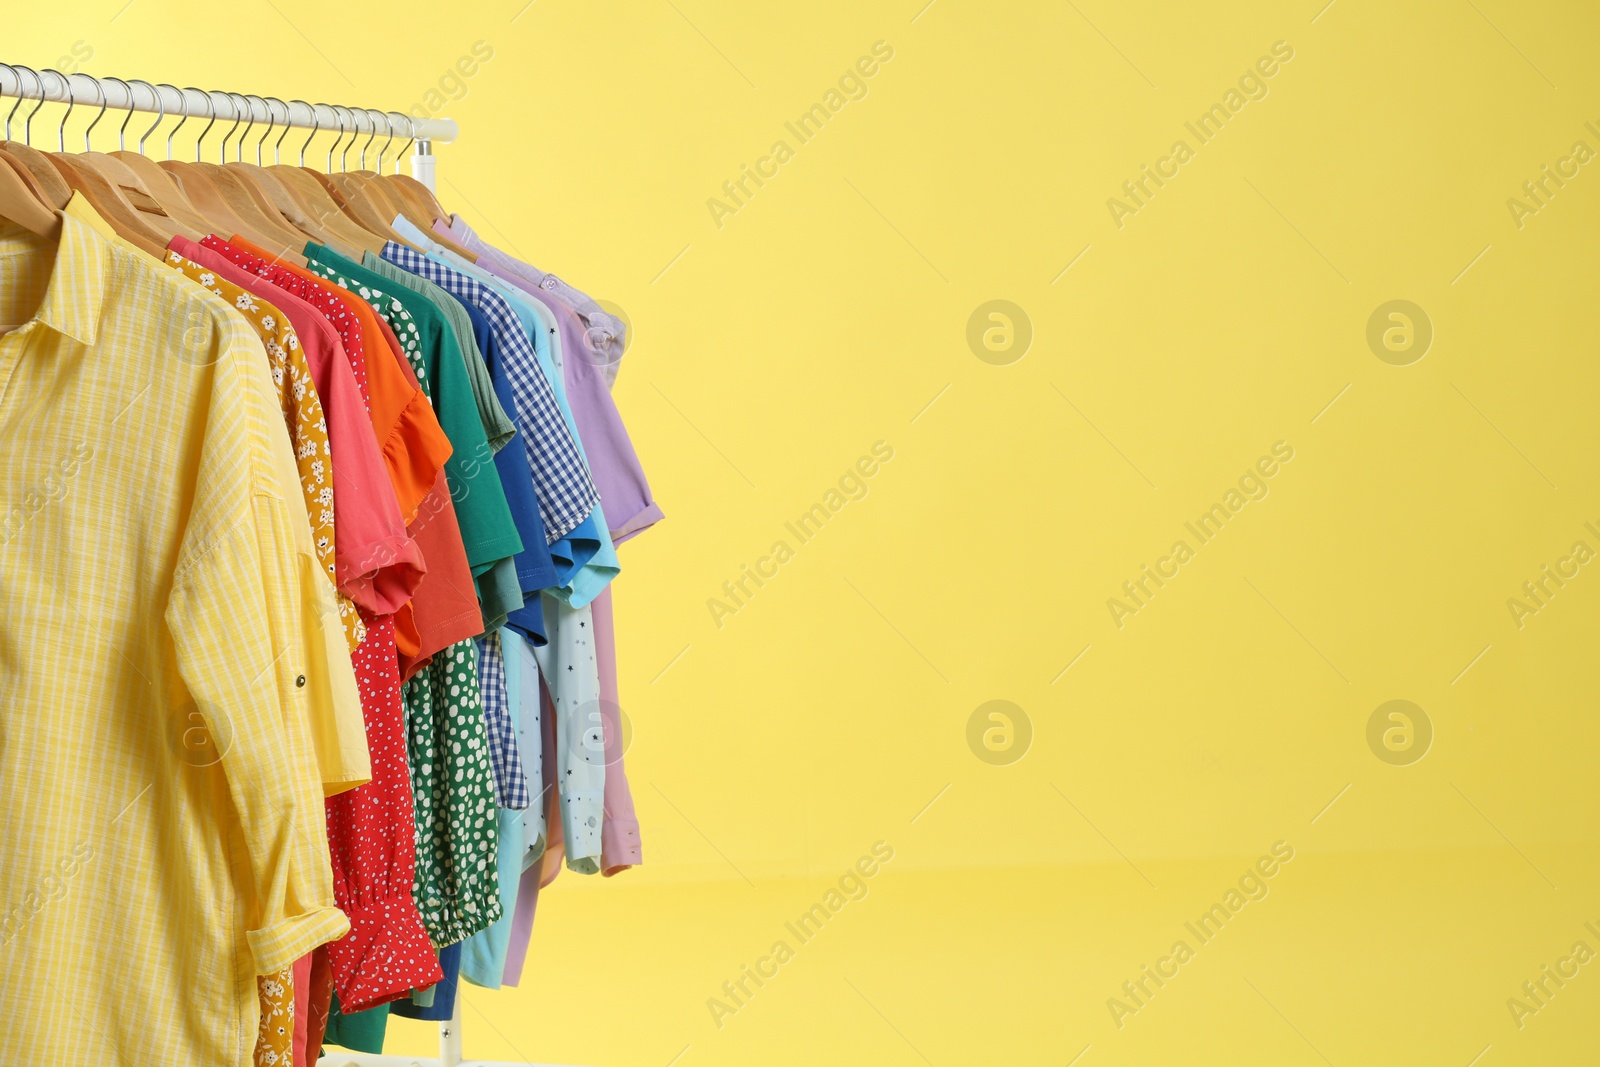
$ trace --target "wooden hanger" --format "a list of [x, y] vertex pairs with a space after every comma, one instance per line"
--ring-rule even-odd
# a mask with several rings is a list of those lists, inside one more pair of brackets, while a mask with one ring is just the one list
[[293, 183], [271, 168], [259, 167], [246, 163], [235, 163], [227, 166], [238, 171], [247, 182], [251, 182], [289, 224], [305, 235], [300, 247], [309, 241], [327, 246], [347, 257], [361, 258], [361, 247], [352, 245], [346, 236], [333, 232], [326, 224], [325, 212], [317, 210]]
[[[348, 257], [358, 258], [370, 237], [361, 231], [351, 234], [340, 227], [338, 206], [327, 199], [321, 187], [313, 181], [301, 182], [304, 177], [295, 167], [279, 163], [281, 142], [291, 129], [287, 121], [293, 114], [289, 104], [279, 100], [286, 108], [286, 125], [274, 145], [274, 164], [269, 167], [240, 163], [230, 165], [251, 180], [281, 216], [310, 240], [323, 244]], [[306, 101], [294, 100], [310, 110], [315, 120], [315, 109]], [[306, 145], [301, 145], [302, 162]], [[311, 137], [318, 131], [315, 122]]]
[[338, 202], [310, 171], [286, 166], [280, 171], [274, 170], [285, 183], [294, 187], [310, 204], [316, 216], [327, 231], [337, 236], [344, 245], [357, 253], [355, 258], [359, 259], [362, 251], [380, 252], [387, 240], [368, 230], [344, 212]]
[[[394, 205], [375, 193], [375, 187], [369, 188], [368, 179], [373, 173], [360, 170], [352, 173], [344, 168], [345, 157], [341, 155], [341, 170], [337, 173], [330, 171], [325, 175], [314, 175], [329, 191], [342, 208], [366, 229], [386, 239], [415, 247], [391, 227], [397, 213]], [[360, 165], [364, 168], [366, 154], [376, 136], [377, 125], [374, 121], [372, 132], [361, 150]], [[369, 116], [382, 114], [371, 110]]]
[[450, 217], [450, 213], [444, 209], [431, 190], [413, 177], [403, 174], [389, 175], [389, 181], [402, 191], [403, 195], [408, 195], [423, 213], [434, 219]]
[[[119, 189], [130, 204], [142, 214], [165, 217], [176, 231], [191, 239], [203, 236], [205, 223], [189, 206], [176, 186], [154, 165], [138, 170], [125, 158], [90, 150], [90, 133], [104, 114], [107, 105], [102, 97], [101, 111], [85, 131], [85, 152], [75, 155], [74, 161], [94, 168], [110, 183]], [[118, 132], [119, 152], [125, 143], [126, 127], [133, 114], [131, 85], [123, 79], [108, 76], [105, 80], [120, 82], [129, 95], [130, 107]], [[159, 94], [150, 86], [152, 96], [159, 102]]]
[[[76, 162], [63, 151], [43, 155], [47, 161], [72, 189], [80, 193], [120, 237], [153, 256], [159, 257], [171, 234], [164, 235], [157, 222], [146, 221], [121, 193], [93, 168]], [[58, 142], [64, 149], [64, 130], [74, 105], [71, 99], [69, 79], [58, 71], [46, 70], [61, 79], [67, 92], [67, 106], [58, 129]], [[41, 106], [44, 97], [41, 78]]]
[[32, 194], [48, 209], [60, 210], [65, 207], [70, 197], [70, 188], [61, 183], [63, 189], [67, 190], [66, 194], [56, 198], [39, 185], [33, 174], [16, 159], [0, 150], [0, 165], [17, 175], [29, 189]]
[[269, 172], [294, 189], [309, 204], [310, 210], [327, 233], [334, 235], [348, 249], [357, 253], [353, 258], [360, 259], [359, 252], [369, 250], [379, 254], [386, 240], [367, 230], [346, 214], [324, 186], [307, 170], [287, 165], [269, 167]]
[[46, 192], [45, 200], [63, 206], [70, 197], [71, 190], [43, 154], [31, 148], [31, 121], [46, 100], [42, 76], [31, 68], [19, 65], [6, 64], [15, 74], [20, 70], [26, 70], [33, 76], [38, 88], [38, 101], [23, 120], [24, 142], [16, 142], [9, 139], [12, 119], [23, 102], [21, 94], [5, 119], [7, 140], [0, 143], [0, 150], [27, 172], [32, 180], [31, 185]]
[[[255, 244], [272, 249], [287, 258], [298, 256], [306, 243], [307, 237], [287, 224], [269, 203], [265, 208], [257, 201], [252, 190], [240, 175], [216, 164], [198, 163], [191, 165], [204, 172], [226, 201], [235, 214], [247, 224], [245, 235]], [[265, 241], [250, 235], [249, 229], [259, 233]]]
[[[70, 154], [60, 153], [52, 154], [52, 159], [58, 166], [63, 162], [84, 177], [104, 201], [107, 191], [87, 179], [94, 174], [104, 180], [115, 203], [113, 210], [146, 223], [149, 230], [170, 240], [172, 235], [180, 233], [193, 240], [203, 235], [171, 216], [159, 201], [151, 195], [142, 179], [121, 161], [90, 149], [92, 130], [103, 117], [107, 107], [105, 95], [97, 80], [94, 85], [101, 96], [100, 110], [84, 132], [85, 152]], [[64, 146], [64, 127], [73, 107], [70, 103], [63, 117], [61, 142]], [[123, 81], [130, 94], [132, 89]]]
[[[273, 240], [262, 246], [273, 250], [279, 258], [299, 258], [309, 238], [278, 209], [272, 197], [261, 188], [254, 172], [243, 169], [242, 154], [244, 140], [255, 123], [253, 108], [249, 97], [234, 93], [226, 93], [231, 98], [240, 102], [249, 120], [240, 136], [234, 164], [226, 162], [226, 146], [240, 120], [222, 137], [221, 166], [200, 164], [239, 216], [258, 228]], [[272, 109], [262, 100], [270, 118]]]
[[70, 186], [85, 197], [93, 208], [120, 237], [155, 258], [162, 258], [167, 244], [176, 232], [166, 233], [143, 218], [121, 193], [92, 168], [76, 166], [65, 153], [52, 153], [47, 157]]
[[[167, 135], [168, 159], [157, 164], [181, 189], [210, 225], [209, 232], [226, 239], [238, 232], [253, 240], [260, 235], [252, 234], [250, 225], [235, 213], [222, 193], [210, 180], [206, 173], [171, 158], [173, 136], [188, 120], [188, 97], [183, 95], [184, 114], [178, 125], [169, 130]], [[197, 139], [196, 150], [197, 160], [204, 137], [214, 123], [215, 111], [209, 96], [198, 89], [192, 90], [205, 96], [211, 112], [211, 120]]]
[[323, 174], [313, 172], [313, 177], [320, 182], [343, 211], [363, 228], [387, 241], [393, 241], [410, 245], [400, 234], [393, 230], [391, 224], [395, 216], [394, 212], [385, 212], [384, 207], [364, 190], [351, 173]]
[[[365, 203], [359, 206], [352, 204], [345, 195], [342, 185], [333, 179], [333, 153], [344, 133], [344, 120], [337, 105], [332, 108], [339, 123], [339, 134], [329, 151], [327, 174], [302, 166], [302, 173], [321, 187], [327, 199], [335, 205], [352, 231], [358, 230], [369, 235], [376, 245], [362, 244], [363, 248], [379, 253], [388, 241], [400, 239], [388, 226], [387, 222], [368, 210]], [[340, 159], [342, 169], [350, 146], [346, 145]], [[351, 145], [359, 132], [359, 128], [353, 128]]]
[[49, 173], [35, 173], [34, 169], [22, 161], [21, 155], [11, 152], [12, 148], [27, 149], [26, 143], [8, 141], [0, 143], [0, 157], [34, 192], [40, 202], [56, 206], [56, 210], [61, 210], [72, 197], [72, 186], [61, 180], [61, 176], [42, 152], [38, 152], [38, 160]]
[[0, 217], [16, 223], [32, 233], [50, 240], [59, 240], [61, 232], [61, 215], [45, 206], [11, 166], [0, 165]]
[[266, 169], [268, 173], [294, 194], [324, 233], [335, 239], [329, 246], [350, 258], [359, 259], [363, 251], [381, 252], [384, 240], [359, 225], [345, 213], [324, 187], [304, 166], [305, 151], [321, 128], [316, 116], [316, 107], [304, 101], [292, 101], [304, 104], [313, 116], [313, 130], [299, 150], [300, 166], [278, 164]]
[[63, 202], [70, 197], [71, 189], [50, 162], [47, 156], [28, 145], [18, 142], [5, 142], [0, 149], [14, 161], [28, 171], [38, 186], [47, 191], [49, 199]]
[[[293, 237], [292, 253], [298, 254], [309, 240], [326, 243], [333, 238], [320, 225], [308, 205], [277, 177], [260, 165], [262, 144], [276, 122], [269, 98], [255, 97], [261, 100], [268, 115], [268, 127], [256, 146], [257, 163], [251, 164], [242, 161], [243, 140], [254, 123], [253, 106], [250, 111], [251, 121], [240, 139], [238, 157], [234, 163], [224, 163], [224, 169], [234, 176], [264, 214], [283, 230], [285, 243]], [[275, 143], [274, 155], [290, 127], [286, 123], [283, 133]], [[242, 97], [248, 105], [252, 97]], [[287, 119], [289, 107], [285, 103]]]
[[[425, 186], [411, 178], [397, 174], [384, 176], [381, 164], [382, 156], [387, 153], [388, 142], [379, 154], [379, 167], [376, 173], [362, 179], [361, 185], [374, 190], [380, 190], [387, 203], [393, 205], [393, 211], [386, 211], [385, 220], [391, 227], [396, 216], [402, 217], [446, 247], [475, 263], [477, 259], [476, 255], [447, 238], [440, 238], [431, 231], [433, 219], [446, 216], [443, 209]], [[401, 150], [400, 157], [415, 141], [415, 123], [410, 116], [395, 112], [385, 116], [387, 125], [392, 131], [392, 123], [388, 122], [389, 116], [396, 116], [407, 122], [408, 140]]]
[[[283, 243], [268, 236], [258, 224], [242, 216], [219, 185], [204, 168], [213, 165], [180, 163], [175, 161], [163, 161], [158, 165], [179, 183], [192, 200], [213, 223], [210, 232], [226, 240], [238, 234], [258, 245], [265, 247], [276, 247]], [[303, 262], [303, 257], [287, 253], [284, 258]], [[234, 190], [230, 190], [236, 200], [240, 195]]]
[[[476, 263], [479, 258], [478, 254], [457, 243], [452, 236], [440, 233], [431, 223], [423, 228], [430, 238], [471, 262]], [[447, 219], [450, 216], [442, 216]]]
[[[158, 118], [138, 139], [136, 151], [130, 152], [122, 148], [108, 156], [117, 161], [142, 182], [143, 191], [159, 204], [169, 217], [178, 222], [187, 235], [195, 233], [202, 235], [212, 232], [212, 225], [192, 202], [172, 177], [145, 154], [145, 143], [151, 133], [155, 132], [165, 117], [164, 101], [154, 84], [143, 82], [150, 88], [153, 100], [158, 108]], [[119, 129], [119, 147], [123, 135]]]

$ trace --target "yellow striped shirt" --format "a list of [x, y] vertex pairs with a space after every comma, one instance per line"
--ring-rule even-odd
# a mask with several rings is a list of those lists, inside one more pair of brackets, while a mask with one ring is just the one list
[[0, 944], [1, 1063], [250, 1063], [256, 1024], [256, 973], [270, 973], [348, 928], [332, 897], [320, 778], [309, 727], [336, 689], [325, 628], [339, 626], [331, 587], [319, 572], [288, 439], [260, 347], [245, 321], [195, 284], [64, 214], [59, 247], [9, 224], [0, 224]]

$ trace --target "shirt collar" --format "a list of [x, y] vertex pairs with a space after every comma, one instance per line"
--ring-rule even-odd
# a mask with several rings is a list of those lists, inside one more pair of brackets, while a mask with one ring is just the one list
[[85, 345], [95, 345], [109, 270], [109, 242], [101, 236], [91, 219], [105, 225], [81, 194], [74, 192], [62, 214], [63, 224], [55, 259], [43, 298], [33, 317], [44, 325]]
[[407, 219], [402, 215], [397, 215], [390, 227], [408, 241], [426, 252], [436, 252], [442, 247], [433, 238]]

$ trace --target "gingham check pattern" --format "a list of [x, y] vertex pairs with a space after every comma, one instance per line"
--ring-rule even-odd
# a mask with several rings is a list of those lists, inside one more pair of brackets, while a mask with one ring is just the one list
[[486, 724], [497, 806], [522, 811], [530, 806], [531, 800], [528, 784], [516, 740], [514, 723], [509, 708], [509, 696], [499, 631], [492, 631], [477, 639], [479, 681]]
[[58, 245], [0, 225], [0, 322], [25, 324], [0, 338], [0, 442], [0, 650], [0, 1005], [0, 1064], [249, 1064], [256, 1035], [257, 974], [274, 972], [349, 928], [333, 899], [317, 761], [308, 721], [330, 697], [314, 649], [345, 651], [330, 586], [319, 573], [291, 448], [261, 343], [241, 317], [201, 287], [67, 214]]
[[591, 513], [599, 497], [580, 452], [563, 419], [554, 394], [539, 365], [535, 351], [514, 311], [502, 296], [482, 283], [397, 242], [389, 241], [382, 252], [384, 259], [431, 281], [482, 311], [505, 350], [505, 363], [518, 410], [517, 415], [532, 472], [548, 543], [553, 543], [576, 528]]

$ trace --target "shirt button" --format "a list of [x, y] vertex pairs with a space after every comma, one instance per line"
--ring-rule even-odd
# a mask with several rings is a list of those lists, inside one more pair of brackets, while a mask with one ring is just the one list
[[306, 683], [306, 678], [303, 674], [297, 676], [295, 682], [296, 687], [304, 687]]
[[540, 282], [540, 287], [546, 290], [556, 290], [561, 284], [558, 278], [553, 275], [547, 274]]

